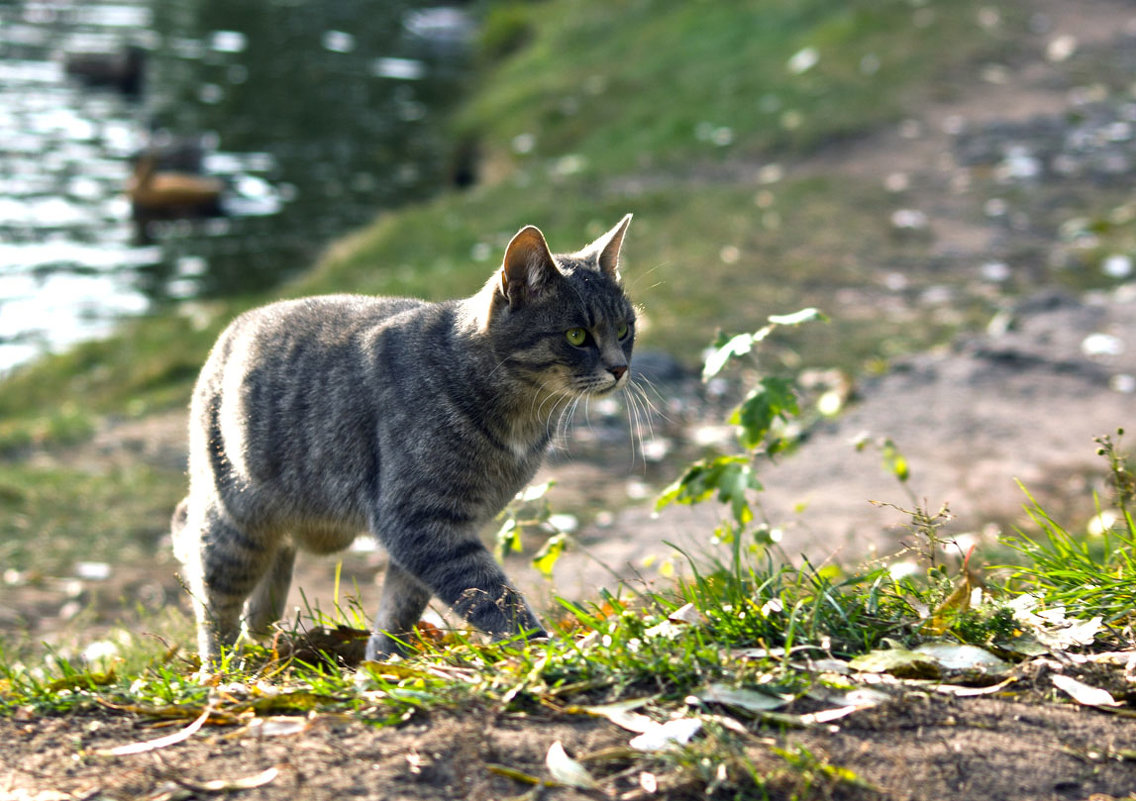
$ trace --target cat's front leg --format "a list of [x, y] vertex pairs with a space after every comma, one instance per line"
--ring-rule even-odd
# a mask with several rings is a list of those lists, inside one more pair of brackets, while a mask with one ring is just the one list
[[[520, 592], [513, 588], [491, 554], [474, 534], [448, 531], [423, 536], [416, 542], [403, 538], [389, 540], [386, 544], [392, 560], [472, 625], [498, 639], [522, 635], [530, 638], [547, 637], [545, 630]], [[430, 544], [425, 546], [422, 539], [430, 539]], [[384, 586], [384, 603], [388, 597]]]
[[382, 594], [373, 630], [367, 644], [365, 658], [369, 660], [382, 660], [394, 655], [406, 653], [406, 644], [431, 597], [431, 591], [424, 585], [393, 561], [388, 566], [384, 578]]

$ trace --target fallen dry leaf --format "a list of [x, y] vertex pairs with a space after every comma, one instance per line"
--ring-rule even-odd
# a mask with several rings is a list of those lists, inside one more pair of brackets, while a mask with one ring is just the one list
[[711, 683], [692, 695], [687, 701], [721, 704], [727, 706], [736, 707], [755, 712], [767, 711], [782, 708], [794, 698], [791, 694], [771, 692], [759, 689], [734, 688], [721, 683]]
[[1088, 706], [1101, 707], [1121, 706], [1121, 702], [1117, 701], [1108, 691], [1088, 685], [1072, 677], [1061, 674], [1055, 674], [1051, 677], [1055, 686], [1062, 690], [1072, 697], [1077, 703]]
[[546, 755], [546, 766], [554, 779], [562, 784], [583, 789], [593, 789], [597, 786], [597, 782], [587, 769], [580, 763], [568, 756], [562, 745], [561, 741], [557, 740], [550, 746]]
[[938, 693], [960, 697], [970, 697], [997, 693], [1013, 682], [1018, 680], [1014, 677], [1010, 677], [996, 684], [977, 687], [948, 684], [931, 684], [929, 688]]
[[187, 740], [203, 726], [213, 710], [210, 706], [206, 706], [199, 717], [194, 720], [190, 725], [175, 733], [161, 738], [143, 742], [139, 742], [107, 749], [100, 749], [95, 751], [96, 754], [110, 756], [122, 756], [143, 753], [160, 749]]
[[263, 718], [259, 717], [251, 720], [244, 732], [259, 737], [272, 737], [293, 735], [301, 733], [311, 728], [312, 722], [311, 718], [292, 716], [272, 716]]
[[659, 724], [645, 715], [633, 711], [651, 701], [653, 697], [647, 698], [633, 699], [602, 705], [575, 707], [568, 710], [572, 712], [578, 711], [594, 716], [603, 717], [618, 726], [632, 732], [642, 733]]
[[696, 625], [702, 621], [702, 616], [693, 603], [688, 603], [669, 614], [667, 619], [672, 622], [677, 623], [684, 623], [692, 625]]
[[179, 780], [179, 784], [196, 792], [216, 793], [245, 790], [261, 787], [275, 780], [279, 774], [279, 768], [271, 767], [257, 774], [236, 779], [221, 779], [198, 782]]
[[651, 728], [630, 741], [630, 746], [636, 750], [649, 752], [660, 751], [675, 745], [683, 745], [690, 741], [702, 728], [702, 722], [695, 718], [680, 718], [661, 724], [656, 724]]

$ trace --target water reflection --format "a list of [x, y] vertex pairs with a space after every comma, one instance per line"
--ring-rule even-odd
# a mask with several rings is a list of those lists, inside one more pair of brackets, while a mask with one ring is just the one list
[[[309, 265], [331, 238], [372, 218], [378, 209], [423, 198], [444, 182], [447, 157], [436, 119], [458, 86], [470, 22], [459, 10], [418, 8], [414, 2], [229, 2], [225, 0], [128, 0], [112, 4], [0, 3], [0, 371], [40, 350], [102, 333], [117, 317], [188, 297], [234, 295], [270, 286]], [[194, 214], [160, 208], [161, 189], [191, 181], [218, 182], [220, 214], [202, 206]], [[152, 191], [128, 198], [125, 191], [132, 174]], [[154, 155], [152, 176], [139, 176], [139, 152]], [[143, 70], [131, 77], [141, 54]]]

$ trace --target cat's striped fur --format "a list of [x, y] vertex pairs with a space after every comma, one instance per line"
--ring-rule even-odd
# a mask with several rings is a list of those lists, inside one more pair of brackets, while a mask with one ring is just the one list
[[217, 662], [222, 647], [234, 643], [243, 622], [252, 635], [265, 634], [282, 615], [297, 548], [323, 554], [348, 548], [358, 533], [369, 531], [387, 548], [390, 559], [367, 656], [377, 659], [395, 652], [434, 594], [472, 624], [497, 637], [543, 634], [539, 621], [482, 544], [478, 532], [535, 474], [562, 411], [581, 397], [605, 395], [626, 386], [634, 336], [634, 311], [620, 285], [617, 262], [630, 215], [578, 254], [552, 256], [540, 230], [526, 226], [508, 244], [501, 269], [472, 298], [438, 303], [409, 299], [338, 295], [279, 302], [240, 315], [219, 338], [197, 380], [190, 411], [190, 489], [173, 518], [173, 537], [192, 598], [203, 665]]

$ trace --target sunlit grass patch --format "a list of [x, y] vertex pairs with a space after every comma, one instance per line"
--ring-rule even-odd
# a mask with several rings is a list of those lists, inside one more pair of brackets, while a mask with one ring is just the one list
[[1100, 511], [1081, 533], [1055, 520], [1027, 493], [1027, 513], [1032, 526], [1002, 540], [1019, 556], [1011, 567], [1013, 580], [1024, 591], [1034, 593], [1048, 605], [1066, 608], [1075, 618], [1098, 616], [1119, 635], [1131, 639], [1136, 633], [1136, 521], [1133, 516], [1133, 502], [1136, 497], [1136, 479], [1121, 448], [1122, 431], [1118, 431], [1115, 441], [1108, 435], [1097, 438], [1098, 454], [1106, 460], [1115, 509]]
[[[350, 289], [369, 293], [443, 298], [466, 296], [479, 289], [499, 265], [507, 241], [523, 223], [538, 224], [554, 251], [573, 248], [581, 233], [598, 234], [628, 210], [636, 213], [622, 252], [623, 276], [629, 295], [642, 311], [636, 347], [662, 349], [693, 365], [717, 329], [739, 330], [755, 318], [792, 306], [815, 305], [834, 313], [834, 326], [807, 331], [795, 345], [795, 364], [831, 366], [834, 360], [849, 370], [944, 341], [962, 324], [985, 319], [989, 310], [979, 301], [961, 301], [948, 318], [933, 311], [879, 313], [888, 295], [880, 253], [900, 254], [912, 280], [931, 268], [925, 241], [896, 242], [889, 220], [894, 202], [876, 182], [852, 178], [788, 177], [764, 188], [727, 183], [682, 183], [630, 193], [605, 189], [582, 177], [555, 183], [537, 177], [524, 189], [508, 183], [443, 198], [380, 220], [329, 252], [318, 267], [289, 290], [297, 295]], [[588, 203], [565, 203], [565, 197], [588, 196]]]
[[81, 343], [63, 353], [45, 356], [29, 364], [20, 366], [0, 380], [0, 456], [14, 445], [29, 444], [27, 435], [21, 443], [21, 430], [31, 431], [34, 444], [66, 444], [76, 438], [74, 428], [45, 427], [42, 420], [64, 417], [69, 409], [81, 408], [87, 418], [105, 414], [133, 416], [186, 403], [193, 380], [219, 330], [246, 302], [238, 299], [221, 304], [187, 306], [181, 310], [124, 322], [115, 333], [104, 339]]
[[822, 2], [727, 2], [701, 5], [660, 0], [646, 3], [548, 3], [526, 8], [536, 23], [526, 29], [513, 53], [491, 72], [487, 88], [472, 101], [458, 126], [484, 136], [496, 159], [518, 165], [549, 162], [549, 169], [569, 169], [590, 174], [621, 172], [720, 160], [725, 154], [766, 155], [777, 150], [804, 150], [823, 142], [860, 133], [900, 114], [910, 89], [921, 88], [951, 66], [998, 51], [1005, 29], [980, 23], [978, 2], [931, 2], [915, 7], [902, 0], [833, 4]]
[[[960, 576], [940, 565], [905, 574], [884, 563], [859, 572], [792, 563], [759, 539], [737, 539], [693, 560], [691, 578], [666, 591], [609, 593], [585, 603], [563, 602], [547, 641], [487, 643], [477, 633], [423, 626], [410, 656], [389, 662], [358, 663], [361, 609], [308, 610], [267, 644], [244, 644], [205, 680], [193, 655], [177, 645], [190, 640], [187, 621], [152, 619], [75, 648], [0, 648], [0, 714], [35, 714], [108, 710], [181, 727], [223, 727], [230, 737], [295, 735], [325, 720], [351, 720], [382, 728], [428, 718], [433, 713], [606, 721], [625, 733], [626, 747], [582, 754], [549, 753], [547, 778], [519, 771], [506, 764], [481, 767], [517, 781], [626, 789], [629, 775], [661, 791], [707, 793], [872, 792], [863, 778], [818, 754], [779, 739], [786, 728], [810, 728], [941, 685], [952, 692], [992, 693], [1015, 679], [1011, 663], [1027, 658], [1002, 642], [1026, 624], [1008, 621], [1002, 611], [1018, 592], [999, 583], [988, 587], [991, 599], [969, 609], [946, 609]], [[1010, 664], [979, 648], [986, 659], [960, 668], [957, 659], [972, 656], [959, 641], [995, 648]], [[169, 747], [159, 738], [129, 744], [142, 750]], [[1048, 566], [1024, 560], [1036, 575], [1050, 576]], [[936, 634], [927, 625], [941, 615], [945, 624]], [[173, 637], [138, 634], [150, 626]], [[1070, 616], [1093, 612], [1070, 605]]]

